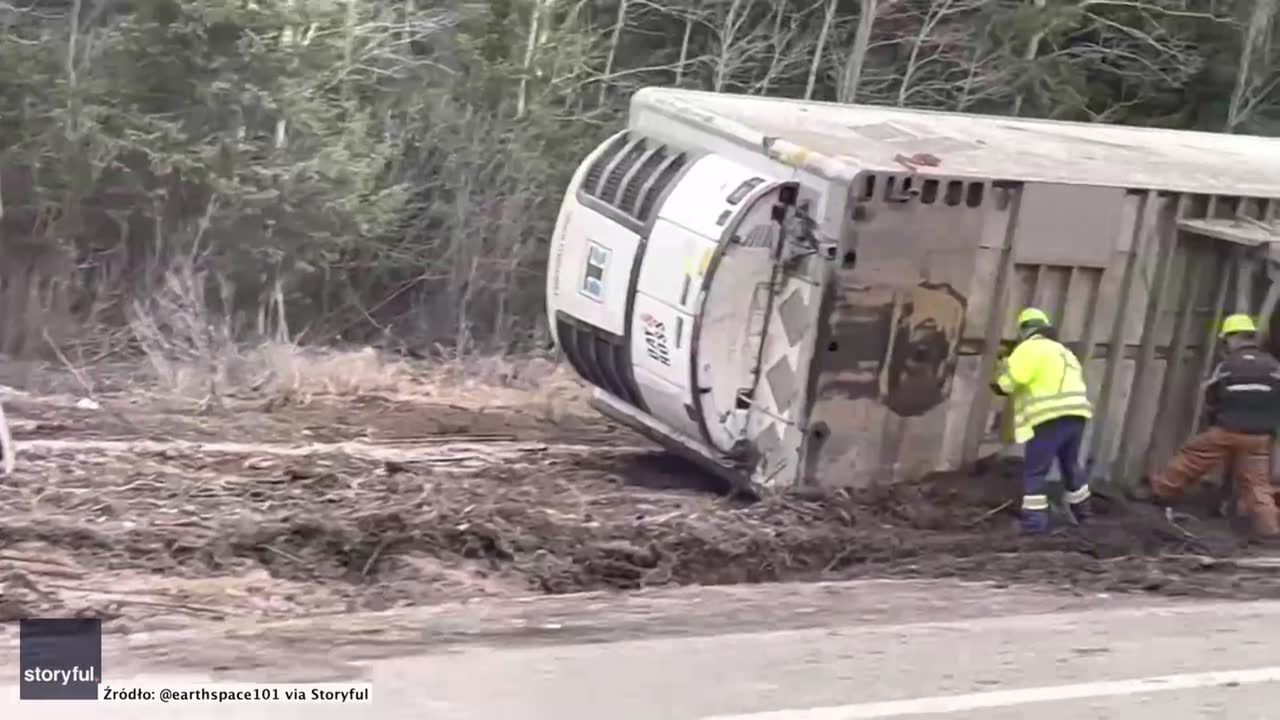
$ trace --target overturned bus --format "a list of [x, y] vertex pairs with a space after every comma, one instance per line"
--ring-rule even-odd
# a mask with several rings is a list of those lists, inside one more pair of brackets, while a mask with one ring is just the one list
[[1095, 408], [1084, 451], [1097, 475], [1131, 479], [1168, 458], [1201, 417], [1199, 382], [1211, 370], [1219, 319], [1231, 311], [1258, 314], [1269, 329], [1280, 290], [1280, 139], [930, 112], [648, 88], [633, 96], [627, 129], [606, 140], [581, 163], [564, 198], [550, 252], [546, 303], [557, 344], [578, 374], [592, 385], [597, 410], [719, 473], [765, 485], [865, 485], [914, 479], [935, 471], [956, 470], [1012, 449], [1002, 431], [1003, 402], [987, 389], [999, 356], [1013, 342], [1016, 311], [1029, 303], [1049, 312], [1062, 340], [1082, 359]]

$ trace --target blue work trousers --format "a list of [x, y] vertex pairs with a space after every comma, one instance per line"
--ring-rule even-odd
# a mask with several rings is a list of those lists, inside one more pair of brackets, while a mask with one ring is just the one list
[[1022, 510], [1022, 529], [1028, 532], [1043, 532], [1048, 526], [1047, 478], [1055, 459], [1058, 463], [1064, 484], [1064, 495], [1076, 520], [1084, 520], [1087, 515], [1087, 501], [1090, 496], [1087, 478], [1078, 465], [1079, 454], [1086, 424], [1085, 418], [1077, 416], [1064, 416], [1044, 422], [1034, 427], [1034, 436], [1025, 444], [1024, 491]]

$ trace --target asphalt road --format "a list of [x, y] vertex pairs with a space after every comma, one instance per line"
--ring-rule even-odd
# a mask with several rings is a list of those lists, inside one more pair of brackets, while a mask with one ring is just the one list
[[[1276, 717], [1280, 691], [1280, 603], [1257, 603], [999, 617], [976, 620], [818, 629], [512, 651], [475, 651], [398, 666], [377, 685], [400, 688], [416, 683], [433, 702], [429, 716], [443, 720], [482, 718], [613, 718], [703, 720], [832, 720], [891, 717], [1010, 718], [1125, 718]], [[1226, 677], [1238, 687], [1224, 687], [1206, 671], [1260, 671], [1257, 676]], [[1182, 689], [1161, 689], [1143, 680], [1174, 675], [1163, 682]]]
[[[1098, 598], [1091, 608], [978, 617], [968, 613], [926, 621], [843, 623], [833, 626], [579, 644], [467, 648], [412, 657], [371, 661], [363, 666], [375, 700], [365, 705], [136, 705], [93, 705], [93, 718], [215, 718], [233, 712], [237, 718], [375, 718], [379, 720], [598, 720], [852, 720], [856, 718], [945, 718], [949, 720], [1000, 720], [1035, 716], [1038, 720], [1216, 718], [1273, 718], [1280, 703], [1280, 602], [1159, 604], [1119, 607], [1114, 599]], [[0, 716], [52, 720], [84, 717], [85, 703], [16, 701], [12, 685], [0, 705]], [[139, 683], [200, 682], [200, 677], [134, 677]], [[880, 589], [885, 603], [893, 603], [893, 593]]]

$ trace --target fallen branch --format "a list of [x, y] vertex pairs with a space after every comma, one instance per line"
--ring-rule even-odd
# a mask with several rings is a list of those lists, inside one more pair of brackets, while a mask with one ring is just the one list
[[11, 556], [4, 554], [0, 554], [0, 561], [6, 561], [16, 563], [22, 563], [26, 572], [37, 575], [70, 579], [82, 579], [86, 576], [85, 572], [58, 563], [35, 559]]
[[299, 564], [305, 566], [306, 562], [294, 555], [270, 545], [262, 545], [263, 549]]
[[[216, 608], [178, 603], [173, 603], [113, 597], [113, 602], [117, 604], [128, 604], [183, 611], [194, 614], [210, 615], [217, 618], [223, 618], [227, 616], [228, 612]], [[110, 593], [97, 592], [105, 595]]]
[[984, 513], [966, 525], [966, 527], [972, 527], [981, 523], [1011, 506], [1013, 501], [1008, 500], [1000, 505]]
[[42, 564], [58, 566], [71, 570], [76, 567], [60, 560], [29, 556], [20, 553], [6, 552], [0, 552], [0, 560], [5, 560], [17, 562], [21, 562]]
[[85, 593], [90, 595], [105, 596], [113, 598], [113, 602], [179, 610], [195, 613], [208, 614], [220, 617], [226, 617], [227, 611], [209, 606], [177, 602], [165, 602], [154, 600], [131, 599], [133, 595], [144, 594], [140, 591], [110, 591], [58, 583], [44, 583], [45, 587]]
[[375, 565], [382, 553], [389, 543], [389, 541], [384, 539], [375, 548], [361, 570], [361, 575], [362, 579], [367, 577]]
[[1280, 557], [1260, 557], [1226, 558], [1195, 554], [1168, 554], [1159, 556], [1163, 559], [1178, 560], [1187, 560], [1199, 563], [1204, 567], [1216, 567], [1257, 570], [1269, 570], [1280, 571]]
[[11, 434], [5, 416], [2, 405], [0, 405], [0, 476], [5, 477], [11, 476], [15, 470], [16, 464], [16, 453]]

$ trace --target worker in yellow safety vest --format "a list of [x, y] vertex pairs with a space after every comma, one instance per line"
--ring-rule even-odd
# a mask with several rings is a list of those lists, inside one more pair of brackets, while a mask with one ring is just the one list
[[1047, 314], [1037, 308], [1025, 308], [1018, 316], [1018, 344], [1003, 364], [991, 386], [994, 392], [1013, 399], [1015, 443], [1025, 444], [1024, 493], [1022, 501], [1021, 528], [1024, 533], [1035, 534], [1047, 532], [1049, 523], [1047, 477], [1056, 458], [1063, 478], [1066, 500], [1077, 523], [1087, 520], [1090, 494], [1088, 480], [1077, 464], [1086, 421], [1093, 416], [1081, 365], [1072, 351], [1059, 342]]

